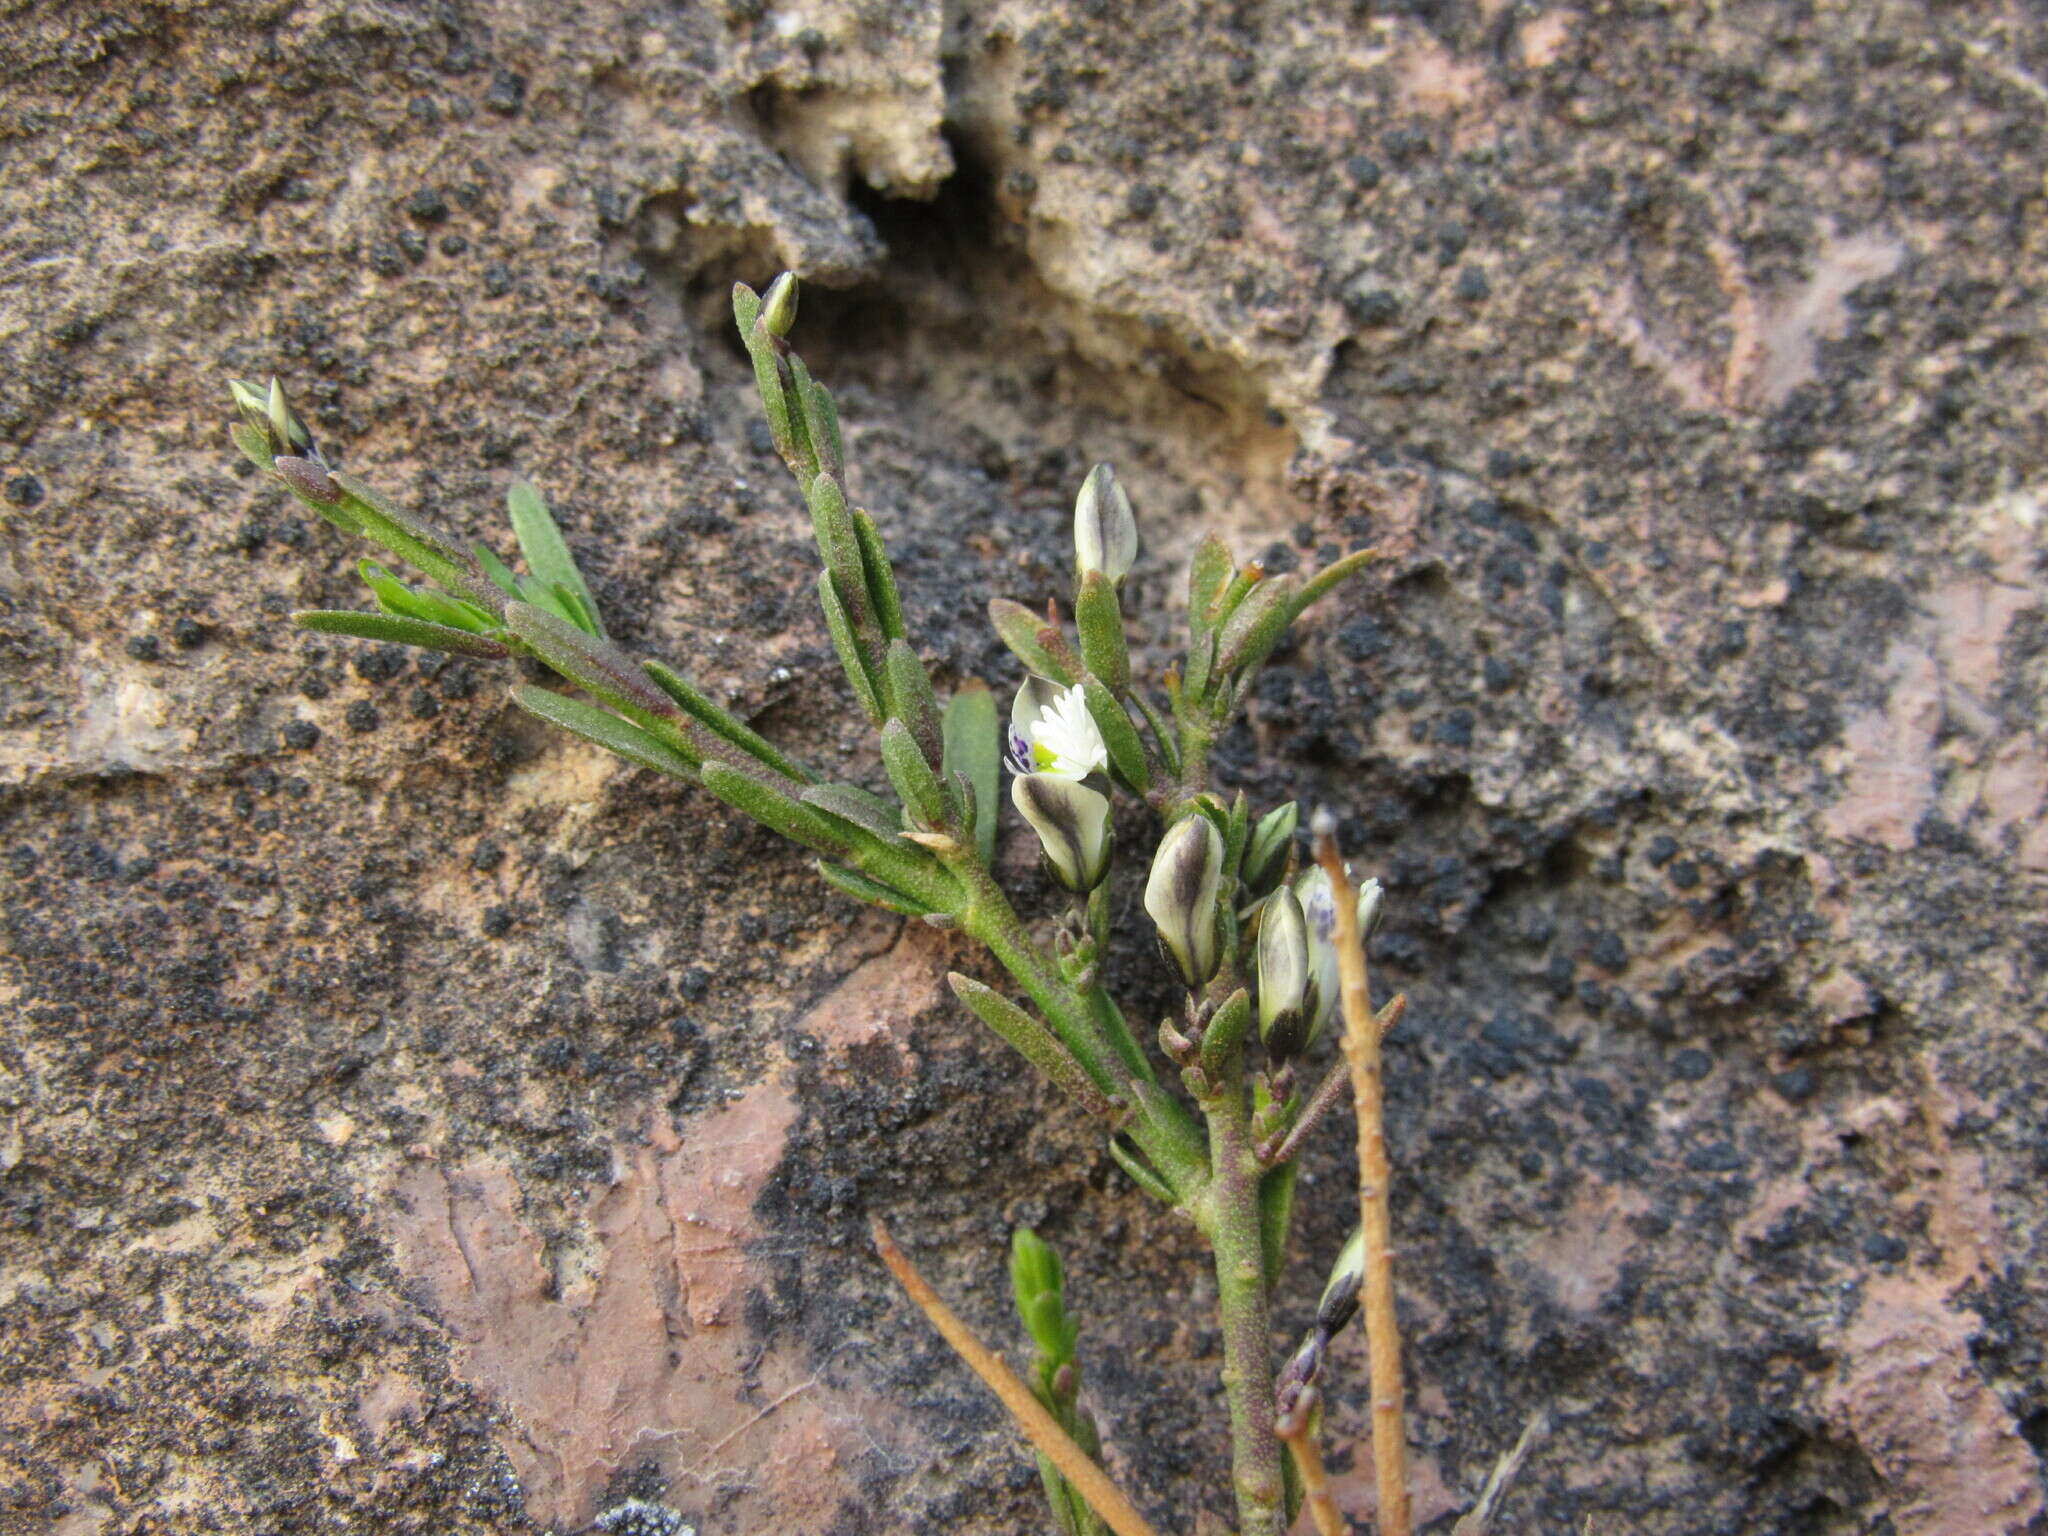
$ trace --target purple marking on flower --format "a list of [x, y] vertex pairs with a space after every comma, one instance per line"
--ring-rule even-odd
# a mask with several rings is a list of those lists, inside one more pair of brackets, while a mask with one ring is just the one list
[[1009, 753], [1005, 763], [1013, 775], [1029, 775], [1038, 771], [1033, 761], [1033, 750], [1027, 739], [1012, 727], [1007, 733]]

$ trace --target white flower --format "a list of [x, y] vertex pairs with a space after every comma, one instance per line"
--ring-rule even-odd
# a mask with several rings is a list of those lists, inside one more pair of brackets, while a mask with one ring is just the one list
[[1010, 740], [1010, 767], [1017, 774], [1043, 774], [1077, 780], [1108, 769], [1108, 756], [1102, 736], [1089, 711], [1082, 687], [1065, 688], [1032, 676], [1019, 691], [1012, 712]]

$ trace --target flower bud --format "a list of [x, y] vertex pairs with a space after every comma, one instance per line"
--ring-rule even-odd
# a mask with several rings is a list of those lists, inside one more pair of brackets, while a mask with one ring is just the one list
[[1221, 960], [1216, 907], [1222, 869], [1223, 849], [1221, 837], [1207, 817], [1192, 812], [1168, 829], [1155, 854], [1144, 896], [1144, 906], [1157, 928], [1161, 943], [1175, 963], [1190, 990], [1203, 986], [1215, 973]]
[[1364, 1275], [1364, 1236], [1362, 1228], [1355, 1228], [1332, 1268], [1318, 1303], [1316, 1325], [1325, 1335], [1333, 1335], [1342, 1330], [1355, 1313]]
[[1284, 874], [1299, 819], [1299, 804], [1290, 801], [1264, 816], [1252, 831], [1243, 859], [1240, 876], [1248, 894], [1255, 898], [1264, 895], [1276, 886]]
[[1034, 773], [1014, 777], [1011, 792], [1013, 803], [1038, 836], [1048, 870], [1061, 886], [1080, 895], [1092, 891], [1107, 874], [1114, 845], [1108, 797], [1078, 780], [1051, 773]]
[[1357, 920], [1361, 944], [1369, 941], [1378, 930], [1384, 915], [1385, 900], [1383, 887], [1376, 877], [1365, 881], [1358, 889]]
[[[1310, 963], [1310, 1001], [1307, 1006], [1310, 1022], [1303, 1048], [1318, 1038], [1333, 1013], [1341, 985], [1335, 942], [1335, 902], [1328, 874], [1319, 866], [1313, 866], [1296, 879], [1293, 888], [1306, 922]], [[1356, 911], [1361, 944], [1379, 928], [1384, 909], [1384, 891], [1378, 879], [1367, 880], [1358, 890]]]
[[265, 440], [271, 456], [294, 456], [319, 461], [320, 457], [311, 434], [292, 410], [280, 381], [273, 378], [266, 388], [241, 380], [229, 380], [230, 393], [245, 424]]
[[760, 322], [770, 335], [785, 337], [793, 326], [797, 312], [798, 283], [794, 273], [785, 271], [772, 282], [762, 299]]
[[1304, 918], [1308, 956], [1308, 982], [1304, 1004], [1305, 1027], [1302, 1050], [1320, 1036], [1334, 1010], [1341, 986], [1334, 938], [1335, 906], [1328, 874], [1319, 866], [1313, 866], [1296, 879], [1293, 892]]
[[1097, 464], [1086, 478], [1075, 503], [1074, 530], [1077, 576], [1098, 572], [1120, 587], [1134, 564], [1138, 548], [1138, 531], [1129, 498], [1108, 463]]
[[1284, 889], [1275, 892], [1261, 913], [1256, 952], [1260, 1035], [1275, 1062], [1285, 1061], [1298, 1054], [1307, 1042], [1311, 1018], [1306, 1009], [1310, 979], [1308, 933], [1303, 911], [1293, 892]]

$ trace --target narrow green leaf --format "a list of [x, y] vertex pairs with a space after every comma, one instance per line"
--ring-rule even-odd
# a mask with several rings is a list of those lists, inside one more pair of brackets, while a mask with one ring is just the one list
[[557, 582], [553, 589], [563, 608], [564, 616], [586, 632], [602, 637], [601, 626], [594, 609], [584, 597]]
[[1170, 777], [1178, 778], [1181, 771], [1181, 758], [1177, 734], [1147, 698], [1141, 688], [1133, 688], [1127, 696], [1136, 705], [1152, 733], [1155, 745]]
[[390, 612], [460, 629], [483, 631], [493, 627], [492, 621], [471, 605], [435, 591], [411, 588], [372, 561], [362, 560], [358, 567], [359, 573], [375, 594], [380, 604]]
[[[599, 619], [594, 599], [544, 498], [530, 482], [521, 480], [513, 482], [507, 493], [508, 514], [527, 569], [546, 587], [564, 589], [581, 607], [589, 622], [578, 626], [603, 639], [606, 633]], [[572, 612], [570, 622], [579, 622]]]
[[1287, 1237], [1291, 1227], [1296, 1183], [1300, 1165], [1298, 1157], [1269, 1169], [1261, 1178], [1258, 1191], [1259, 1211], [1264, 1267], [1268, 1286], [1276, 1284], [1285, 1263]]
[[805, 437], [817, 466], [817, 472], [844, 479], [843, 451], [839, 436], [837, 414], [829, 395], [814, 379], [800, 357], [792, 351], [785, 357], [791, 379], [790, 395], [793, 407], [801, 413]]
[[713, 701], [686, 678], [658, 661], [642, 662], [643, 671], [672, 699], [694, 718], [724, 739], [772, 769], [804, 784], [819, 782], [816, 774], [788, 756], [740, 719]]
[[814, 866], [818, 873], [835, 888], [859, 901], [912, 917], [925, 916], [934, 910], [914, 898], [887, 885], [840, 865], [820, 859]]
[[1312, 574], [1302, 585], [1294, 601], [1290, 622], [1332, 589], [1353, 575], [1361, 572], [1379, 557], [1376, 548], [1352, 552]]
[[[797, 457], [797, 437], [778, 352], [779, 342], [761, 322], [762, 302], [745, 284], [734, 284], [734, 307], [741, 337], [753, 365], [759, 396], [776, 448], [787, 463], [795, 464]], [[806, 476], [798, 475], [800, 489], [807, 485]]]
[[1114, 695], [1121, 696], [1130, 687], [1130, 671], [1127, 645], [1119, 600], [1113, 584], [1099, 572], [1090, 572], [1083, 577], [1077, 589], [1075, 616], [1081, 655], [1087, 670], [1103, 681]]
[[861, 550], [867, 591], [871, 606], [885, 640], [905, 639], [907, 632], [893, 571], [874, 519], [866, 512], [857, 510], [853, 513], [854, 530]]
[[902, 829], [898, 811], [881, 798], [855, 786], [829, 783], [807, 786], [799, 797], [801, 803], [840, 820], [887, 843], [898, 843]]
[[1135, 1079], [1129, 1085], [1128, 1090], [1153, 1130], [1157, 1149], [1173, 1159], [1193, 1178], [1205, 1177], [1210, 1168], [1206, 1138], [1189, 1111], [1155, 1082]]
[[855, 631], [852, 618], [841, 601], [833, 574], [829, 569], [819, 573], [818, 591], [828, 630], [844, 673], [857, 698], [872, 724], [879, 727], [887, 717], [880, 693], [870, 672]]
[[750, 286], [742, 282], [735, 282], [732, 297], [733, 308], [738, 328], [743, 338], [751, 332], [761, 310], [761, 299]]
[[855, 628], [865, 639], [872, 631], [867, 572], [855, 521], [838, 481], [829, 475], [817, 475], [810, 483], [805, 496], [812, 517], [814, 533], [825, 568], [832, 574], [840, 597]]
[[[979, 857], [981, 837], [974, 786], [965, 773], [955, 771], [945, 775], [942, 781], [949, 817], [960, 838], [972, 838]], [[986, 856], [982, 856], [983, 864], [990, 862]]]
[[230, 424], [231, 438], [237, 448], [249, 461], [266, 474], [275, 476], [272, 461], [274, 457], [268, 436], [245, 421], [237, 421]]
[[1083, 682], [1084, 697], [1090, 714], [1103, 738], [1115, 774], [1132, 792], [1142, 797], [1149, 793], [1152, 781], [1142, 742], [1126, 711], [1100, 679], [1089, 675]]
[[292, 614], [294, 624], [303, 629], [389, 643], [397, 643], [487, 659], [502, 659], [511, 654], [505, 646], [488, 636], [419, 619], [388, 614], [342, 610], [301, 610]]
[[1217, 636], [1214, 631], [1206, 631], [1191, 641], [1186, 663], [1183, 691], [1190, 701], [1199, 701], [1205, 698], [1213, 672], [1217, 648]]
[[574, 610], [564, 598], [559, 587], [544, 583], [530, 573], [518, 578], [518, 593], [520, 600], [552, 615], [563, 622], [587, 634], [589, 630], [579, 622]]
[[1224, 870], [1227, 876], [1236, 876], [1240, 871], [1244, 850], [1250, 834], [1249, 804], [1246, 796], [1241, 789], [1231, 802], [1225, 834]]
[[828, 472], [843, 477], [844, 453], [841, 429], [835, 401], [827, 389], [814, 382], [806, 402], [806, 418], [812, 439]]
[[1204, 1031], [1200, 1048], [1200, 1064], [1212, 1082], [1226, 1081], [1231, 1059], [1242, 1046], [1254, 1016], [1248, 991], [1240, 987], [1219, 1007]]
[[518, 579], [506, 564], [487, 546], [479, 542], [472, 545], [472, 551], [486, 577], [501, 591], [509, 597], [521, 597]]
[[1263, 568], [1258, 562], [1252, 562], [1233, 572], [1214, 609], [1214, 625], [1220, 631], [1247, 596], [1266, 577]]
[[[1133, 1078], [1156, 1084], [1157, 1074], [1150, 1059], [1136, 1039], [1117, 1004], [1099, 980], [1096, 985], [1084, 990], [1084, 996], [1103, 1033]], [[1108, 882], [1091, 892], [1089, 909], [1091, 924], [1098, 931], [1097, 954], [1107, 953], [1105, 941], [1110, 899]]]
[[1039, 642], [1039, 633], [1044, 621], [1025, 606], [1009, 599], [995, 598], [989, 604], [990, 621], [1001, 641], [1024, 665], [1029, 672], [1065, 686], [1073, 686], [1077, 673], [1068, 669]]
[[[801, 360], [780, 334], [767, 334], [766, 345], [772, 356], [782, 384], [790, 441], [784, 460], [801, 493], [807, 495], [814, 480], [821, 472], [821, 466], [805, 414], [797, 371], [803, 368]], [[764, 311], [763, 322], [757, 322], [757, 334], [769, 331], [766, 322], [773, 317]]]
[[1197, 640], [1211, 631], [1220, 620], [1216, 609], [1233, 574], [1233, 564], [1228, 548], [1218, 536], [1211, 532], [1201, 541], [1191, 563], [1189, 590], [1189, 627], [1191, 640]]
[[495, 615], [503, 605], [503, 597], [487, 579], [473, 556], [423, 519], [399, 507], [362, 482], [337, 470], [330, 475], [341, 495], [341, 507], [360, 524], [361, 533], [455, 593], [479, 603]]
[[888, 705], [891, 714], [907, 726], [928, 764], [935, 766], [943, 761], [943, 736], [940, 712], [926, 669], [906, 640], [896, 639], [889, 642], [885, 661]]
[[428, 622], [440, 622], [419, 603], [411, 589], [374, 562], [364, 558], [358, 562], [358, 575], [368, 585], [380, 608], [392, 615], [417, 619]]
[[942, 785], [907, 726], [899, 719], [890, 719], [882, 728], [880, 740], [882, 758], [892, 784], [903, 803], [927, 829], [962, 830], [953, 826]]
[[715, 759], [705, 759], [700, 768], [701, 783], [710, 793], [763, 825], [812, 850], [843, 859], [854, 858], [866, 835], [802, 804], [772, 784], [737, 767]]
[[513, 688], [512, 699], [524, 710], [639, 765], [688, 782], [697, 782], [698, 774], [689, 759], [659, 738], [610, 712], [543, 688], [522, 684]]
[[1105, 1094], [1050, 1028], [998, 992], [959, 973], [949, 973], [947, 980], [956, 996], [995, 1032], [1060, 1089], [1092, 1113], [1108, 1118], [1117, 1113]]
[[1227, 678], [1260, 666], [1282, 638], [1295, 613], [1298, 584], [1291, 574], [1270, 578], [1256, 585], [1226, 621], [1219, 636], [1218, 671]]
[[1034, 1453], [1040, 1474], [1042, 1487], [1055, 1523], [1055, 1536], [1093, 1536], [1092, 1530], [1080, 1523], [1079, 1511], [1087, 1507], [1048, 1458], [1041, 1453]]
[[1164, 1177], [1149, 1166], [1135, 1147], [1127, 1147], [1123, 1135], [1111, 1136], [1107, 1147], [1113, 1159], [1141, 1190], [1170, 1207], [1180, 1206], [1180, 1197]]
[[530, 604], [514, 602], [506, 606], [505, 628], [538, 658], [573, 683], [646, 725], [657, 720], [678, 721], [681, 711], [650, 680], [628, 656], [612, 644], [591, 635], [558, 616]]
[[979, 678], [965, 679], [947, 704], [942, 723], [945, 747], [943, 765], [946, 775], [963, 774], [972, 788], [976, 845], [985, 866], [993, 862], [998, 819], [997, 799], [1000, 789], [1001, 741], [996, 705], [989, 689]]

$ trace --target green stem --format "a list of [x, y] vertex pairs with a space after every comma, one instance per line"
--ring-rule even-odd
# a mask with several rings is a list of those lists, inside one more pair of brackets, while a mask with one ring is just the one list
[[1282, 1444], [1274, 1432], [1275, 1389], [1270, 1340], [1270, 1307], [1260, 1195], [1261, 1171], [1255, 1155], [1240, 1071], [1235, 1071], [1219, 1096], [1203, 1103], [1210, 1129], [1212, 1177], [1208, 1192], [1207, 1230], [1213, 1248], [1225, 1358], [1223, 1373], [1233, 1441], [1233, 1475], [1241, 1536], [1283, 1536], [1286, 1524]]
[[[948, 864], [965, 889], [968, 903], [960, 921], [964, 930], [984, 944], [1039, 1007], [1054, 1031], [1104, 1093], [1121, 1098], [1138, 1111], [1124, 1130], [1189, 1203], [1206, 1185], [1208, 1171], [1200, 1150], [1200, 1134], [1184, 1107], [1160, 1090], [1139, 1094], [1132, 1085], [1154, 1086], [1150, 1067], [1125, 1026], [1121, 1043], [1114, 1040], [1103, 1015], [1061, 975], [1057, 965], [1044, 953], [984, 866], [970, 856]], [[1126, 1052], [1136, 1054], [1139, 1071], [1132, 1071]], [[1113, 1007], [1105, 1011], [1122, 1023]]]

